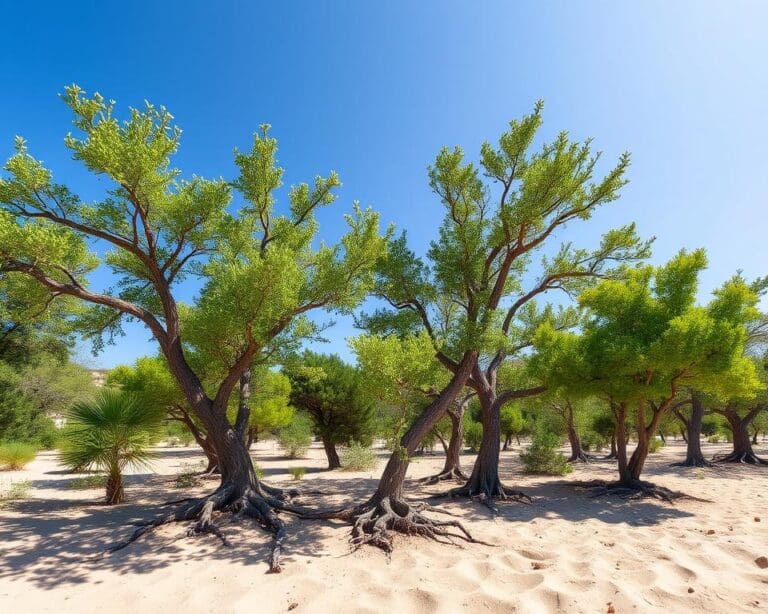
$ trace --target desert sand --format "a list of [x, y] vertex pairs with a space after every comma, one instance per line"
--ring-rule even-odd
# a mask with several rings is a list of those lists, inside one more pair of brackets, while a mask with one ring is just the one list
[[[74, 476], [63, 473], [54, 452], [43, 452], [25, 471], [0, 473], [0, 481], [29, 480], [32, 487], [25, 500], [5, 503], [0, 512], [0, 612], [288, 612], [606, 612], [759, 612], [768, 610], [768, 569], [761, 569], [754, 560], [768, 554], [768, 469], [734, 466], [698, 470], [669, 467], [684, 454], [683, 442], [672, 442], [649, 459], [646, 478], [708, 501], [682, 500], [672, 505], [652, 500], [593, 499], [576, 481], [612, 478], [615, 470], [612, 460], [580, 465], [566, 478], [521, 475], [517, 448], [502, 454], [502, 477], [534, 496], [534, 504], [502, 504], [495, 519], [481, 504], [446, 500], [445, 508], [459, 515], [477, 538], [498, 545], [444, 545], [417, 538], [398, 537], [392, 557], [370, 547], [350, 552], [347, 525], [333, 522], [302, 521], [288, 516], [289, 532], [282, 575], [266, 575], [270, 537], [247, 521], [222, 527], [234, 546], [226, 549], [215, 536], [185, 537], [183, 525], [166, 527], [115, 554], [98, 557], [103, 548], [130, 534], [129, 522], [153, 517], [162, 501], [210, 491], [216, 483], [210, 480], [189, 488], [175, 488], [176, 475], [203, 458], [195, 448], [163, 448], [152, 472], [131, 474], [127, 489], [128, 503], [109, 508], [100, 503], [101, 490], [74, 490], [68, 487]], [[378, 471], [365, 473], [325, 472], [322, 449], [314, 446], [307, 459], [287, 461], [272, 442], [261, 442], [252, 452], [271, 484], [290, 485], [289, 466], [307, 467], [303, 485], [321, 489], [328, 495], [305, 500], [306, 504], [319, 505], [362, 499], [372, 491], [387, 454], [383, 449]], [[437, 454], [416, 459], [408, 478], [425, 477], [440, 468], [443, 458]], [[408, 492], [416, 500], [448, 488], [446, 484], [427, 487], [410, 481]], [[728, 449], [728, 444], [705, 445], [705, 455]], [[768, 455], [764, 441], [756, 450]], [[471, 455], [462, 460], [471, 468]]]

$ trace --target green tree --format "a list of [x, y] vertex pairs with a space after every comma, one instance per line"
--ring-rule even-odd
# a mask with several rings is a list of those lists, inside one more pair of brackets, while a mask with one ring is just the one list
[[520, 408], [514, 405], [506, 405], [500, 409], [500, 427], [503, 440], [503, 450], [507, 450], [513, 437], [517, 437], [525, 429], [525, 421]]
[[160, 437], [163, 412], [142, 402], [138, 397], [126, 392], [104, 389], [94, 400], [77, 403], [66, 413], [67, 425], [61, 449], [62, 462], [73, 468], [84, 469], [92, 467], [105, 471], [107, 475], [106, 492], [106, 503], [111, 505], [125, 501], [123, 473], [127, 466], [148, 466], [153, 455], [151, 447]]
[[[51, 172], [29, 154], [23, 138], [16, 139], [16, 151], [4, 165], [8, 176], [0, 181], [0, 269], [6, 275], [27, 277], [52, 294], [75, 297], [91, 307], [79, 320], [81, 330], [108, 335], [116, 333], [125, 317], [143, 322], [153, 334], [183, 395], [204, 427], [216, 452], [221, 472], [221, 485], [210, 497], [190, 504], [137, 530], [121, 547], [163, 522], [197, 519], [194, 531], [217, 530], [211, 521], [214, 509], [250, 514], [277, 536], [271, 568], [278, 572], [284, 524], [273, 511], [282, 492], [266, 487], [257, 479], [243, 437], [226, 416], [231, 394], [251, 365], [265, 361], [281, 347], [315, 335], [316, 329], [303, 314], [319, 308], [348, 312], [358, 304], [372, 286], [372, 269], [385, 252], [386, 239], [379, 235], [378, 214], [356, 207], [347, 218], [348, 230], [338, 245], [313, 246], [317, 230], [315, 210], [334, 201], [339, 179], [336, 172], [290, 188], [286, 215], [274, 212], [283, 172], [276, 162], [277, 143], [264, 124], [248, 152], [234, 152], [238, 175], [230, 181], [193, 176], [187, 179], [171, 164], [182, 134], [165, 108], [148, 105], [143, 109], [132, 109], [124, 121], [117, 120], [115, 104], [71, 85], [62, 97], [73, 113], [77, 133], [66, 136], [65, 144], [90, 172], [107, 180], [110, 188], [105, 198], [88, 204], [62, 184], [55, 183]], [[226, 365], [216, 383], [205, 386], [184, 345], [187, 337], [227, 348]], [[178, 282], [194, 272], [204, 283], [194, 306], [179, 306], [175, 289]], [[98, 265], [106, 265], [116, 277], [115, 291], [96, 292], [87, 286], [88, 276]], [[96, 242], [102, 249], [91, 252], [88, 241]]]
[[287, 365], [284, 371], [290, 381], [290, 403], [311, 417], [315, 432], [322, 440], [330, 471], [342, 466], [336, 449], [336, 445], [349, 444], [354, 441], [367, 446], [371, 445], [376, 430], [374, 405], [366, 400], [362, 392], [363, 384], [358, 369], [345, 363], [337, 355], [323, 355], [305, 351], [301, 356]]
[[[554, 331], [551, 326], [541, 326], [535, 341], [537, 353], [532, 360], [541, 373], [548, 372], [550, 386], [589, 396], [599, 395], [609, 399], [615, 417], [619, 475], [618, 492], [635, 491], [667, 499], [671, 492], [640, 481], [651, 439], [655, 437], [660, 420], [670, 410], [682, 388], [687, 385], [712, 394], [722, 395], [727, 391], [742, 391], [749, 397], [759, 386], [753, 364], [744, 357], [745, 325], [754, 314], [756, 295], [740, 278], [731, 279], [715, 292], [714, 297], [707, 306], [695, 306], [698, 276], [707, 263], [703, 249], [688, 253], [682, 252], [662, 267], [642, 266], [628, 272], [624, 280], [606, 280], [581, 294], [579, 301], [589, 315], [582, 335]], [[637, 443], [631, 457], [627, 453], [626, 426], [629, 411], [633, 411]]]

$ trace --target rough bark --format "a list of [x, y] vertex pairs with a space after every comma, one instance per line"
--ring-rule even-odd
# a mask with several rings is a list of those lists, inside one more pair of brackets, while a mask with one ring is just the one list
[[106, 501], [107, 505], [113, 505], [121, 503], [125, 500], [123, 477], [118, 468], [113, 468], [108, 474], [106, 486]]
[[568, 426], [568, 438], [571, 449], [571, 455], [568, 460], [570, 462], [589, 462], [590, 458], [583, 449], [580, 437], [577, 431], [573, 426]]
[[674, 463], [675, 466], [696, 467], [708, 467], [712, 464], [704, 458], [701, 447], [701, 434], [702, 422], [704, 414], [704, 408], [700, 393], [693, 392], [690, 399], [691, 411], [690, 417], [687, 417], [677, 409], [674, 410], [677, 417], [684, 425], [684, 438], [687, 444], [685, 460], [679, 463]]
[[324, 435], [322, 438], [324, 449], [328, 462], [328, 469], [333, 470], [341, 467], [340, 459], [334, 443], [332, 439], [328, 435]]
[[441, 439], [445, 452], [445, 461], [442, 469], [438, 474], [424, 478], [423, 482], [427, 484], [434, 484], [444, 480], [456, 480], [463, 481], [467, 479], [466, 475], [463, 473], [461, 465], [461, 452], [463, 444], [463, 419], [470, 397], [455, 400], [453, 405], [446, 411], [451, 421], [451, 436], [447, 446]]
[[733, 451], [729, 454], [714, 457], [714, 460], [718, 462], [728, 462], [758, 465], [768, 465], [768, 460], [758, 457], [753, 450], [749, 430], [749, 426], [760, 411], [764, 410], [763, 406], [756, 406], [743, 417], [740, 417], [735, 407], [730, 406], [726, 406], [723, 410], [714, 410], [725, 417], [732, 431], [733, 437]]
[[404, 497], [403, 487], [410, 459], [418, 449], [421, 442], [445, 414], [465, 385], [477, 356], [476, 352], [467, 352], [462, 358], [450, 382], [423, 411], [400, 440], [399, 447], [390, 457], [374, 493], [369, 500], [358, 506], [329, 511], [319, 511], [301, 510], [300, 515], [306, 518], [333, 518], [347, 521], [352, 524], [352, 543], [355, 548], [368, 543], [391, 553], [393, 546], [393, 531], [411, 535], [418, 535], [438, 541], [453, 543], [454, 538], [477, 542], [457, 520], [436, 521], [426, 517], [423, 512], [429, 510], [441, 512], [424, 504], [409, 504]]

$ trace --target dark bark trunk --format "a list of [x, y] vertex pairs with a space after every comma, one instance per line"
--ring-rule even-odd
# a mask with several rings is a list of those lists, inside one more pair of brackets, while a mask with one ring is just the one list
[[718, 412], [726, 418], [733, 435], [733, 450], [730, 454], [720, 457], [716, 457], [715, 460], [721, 462], [734, 462], [757, 465], [767, 465], [768, 461], [757, 456], [753, 451], [751, 439], [749, 432], [749, 427], [753, 420], [762, 409], [758, 406], [752, 410], [744, 417], [740, 417], [735, 409], [728, 407], [720, 412]]
[[123, 479], [122, 475], [118, 469], [114, 469], [108, 473], [106, 488], [106, 501], [107, 505], [112, 505], [121, 503], [125, 500]]
[[758, 429], [755, 429], [752, 436], [752, 445], [757, 445], [758, 441]]
[[627, 473], [627, 467], [628, 463], [627, 456], [626, 416], [626, 404], [620, 403], [614, 410], [616, 421], [616, 430], [615, 434], [616, 454], [620, 479], [624, 480]]
[[702, 422], [704, 414], [704, 408], [700, 394], [693, 392], [691, 398], [691, 413], [690, 418], [686, 419], [681, 413], [677, 416], [683, 423], [685, 427], [684, 434], [684, 438], [687, 444], [686, 459], [681, 463], [675, 463], [679, 466], [698, 467], [706, 467], [712, 465], [704, 458], [701, 447], [701, 434]]
[[505, 495], [499, 476], [500, 426], [500, 415], [499, 408], [495, 406], [495, 396], [490, 389], [477, 394], [481, 409], [481, 420], [483, 427], [483, 431], [480, 448], [469, 479], [466, 486], [467, 496], [474, 497], [491, 498]]
[[238, 408], [234, 428], [245, 442], [247, 435], [246, 433], [250, 417], [250, 408], [249, 404], [251, 391], [250, 392], [251, 370], [249, 369], [241, 375], [239, 382], [239, 387]]
[[323, 436], [322, 440], [325, 452], [328, 462], [328, 469], [333, 470], [341, 467], [340, 459], [333, 441], [329, 436]]
[[400, 449], [393, 451], [379, 481], [376, 491], [367, 504], [368, 507], [375, 506], [386, 499], [395, 500], [403, 498], [403, 486], [409, 463], [409, 458], [413, 456], [422, 441], [448, 410], [463, 388], [470, 374], [477, 355], [473, 352], [468, 352], [462, 359], [456, 372], [447, 386], [429, 406], [425, 408], [401, 439], [399, 443]]
[[504, 439], [504, 442], [502, 447], [502, 451], [507, 451], [511, 442], [511, 435], [506, 435]]
[[571, 449], [571, 455], [568, 462], [589, 462], [589, 457], [583, 450], [580, 437], [576, 428], [574, 414], [572, 405], [569, 401], [565, 408], [565, 415], [567, 422], [567, 433], [569, 442]]

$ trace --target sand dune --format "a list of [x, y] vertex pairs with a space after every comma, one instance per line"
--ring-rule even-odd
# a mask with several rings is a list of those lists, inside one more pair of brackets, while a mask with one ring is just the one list
[[[0, 612], [288, 612], [570, 612], [639, 612], [656, 611], [759, 612], [768, 610], [768, 569], [760, 569], [754, 559], [768, 554], [768, 470], [750, 467], [683, 469], [668, 466], [683, 453], [682, 442], [671, 444], [649, 459], [647, 478], [708, 501], [683, 500], [673, 505], [647, 500], [593, 499], [576, 481], [613, 477], [614, 464], [602, 461], [579, 467], [564, 479], [521, 475], [517, 450], [502, 454], [503, 476], [535, 497], [532, 505], [502, 504], [497, 518], [475, 503], [445, 501], [446, 508], [459, 515], [478, 538], [498, 546], [447, 546], [415, 538], [398, 538], [391, 558], [369, 547], [350, 553], [347, 527], [340, 523], [302, 521], [288, 518], [290, 535], [282, 575], [265, 575], [269, 536], [246, 522], [223, 527], [234, 546], [225, 549], [214, 536], [185, 538], [183, 526], [167, 527], [114, 555], [98, 558], [103, 547], [129, 534], [131, 521], [152, 516], [158, 502], [212, 489], [214, 482], [183, 490], [173, 488], [179, 468], [198, 461], [201, 455], [191, 448], [164, 449], [153, 474], [131, 475], [127, 504], [109, 508], [99, 504], [100, 491], [68, 489], [72, 476], [60, 473], [54, 453], [42, 453], [27, 471], [1, 474], [0, 480], [27, 479], [33, 484], [27, 500], [8, 503], [0, 511]], [[305, 482], [335, 495], [316, 498], [317, 506], [365, 497], [372, 490], [378, 472], [361, 474], [325, 471], [321, 448], [312, 449], [308, 460], [286, 461], [272, 443], [260, 443], [253, 455], [274, 484], [289, 483], [288, 466], [308, 467]], [[413, 464], [410, 477], [428, 476], [441, 466], [441, 456], [423, 457]], [[411, 483], [408, 489], [414, 499], [445, 490], [445, 485], [426, 487]], [[705, 455], [726, 449], [726, 445], [706, 445]]]

